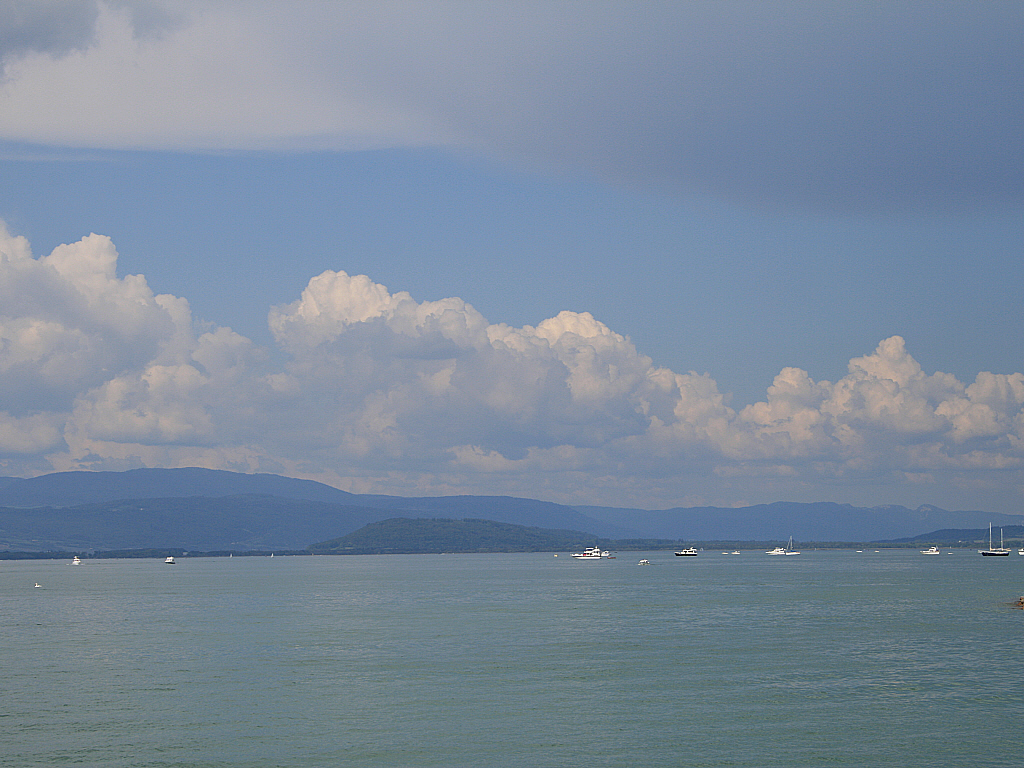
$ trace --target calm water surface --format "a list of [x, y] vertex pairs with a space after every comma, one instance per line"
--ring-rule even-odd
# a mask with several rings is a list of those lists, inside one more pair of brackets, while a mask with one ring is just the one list
[[173, 567], [156, 560], [0, 562], [0, 766], [184, 766], [256, 768], [275, 766], [633, 766], [656, 763], [678, 766], [1015, 766], [1024, 763], [1024, 683], [1017, 677], [1024, 647], [1024, 612], [1009, 607], [1024, 591], [1024, 557], [982, 558], [973, 551], [928, 558], [912, 551], [806, 552], [798, 557], [767, 557], [761, 552], [676, 558], [669, 552], [621, 553], [615, 560], [589, 563], [549, 554], [182, 559]]

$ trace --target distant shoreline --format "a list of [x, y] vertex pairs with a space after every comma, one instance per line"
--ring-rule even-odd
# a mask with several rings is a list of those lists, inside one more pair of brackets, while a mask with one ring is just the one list
[[[307, 550], [259, 550], [197, 551], [174, 548], [147, 548], [138, 550], [85, 551], [79, 550], [24, 551], [13, 550], [0, 551], [0, 561], [39, 560], [57, 560], [70, 559], [76, 555], [83, 560], [128, 559], [163, 559], [169, 556], [177, 558], [257, 557], [392, 555], [509, 554], [564, 553], [565, 549], [508, 550], [500, 549], [455, 552], [447, 551], [402, 551], [314, 552]], [[859, 549], [914, 550], [926, 546], [931, 546], [931, 542], [895, 543], [865, 542], [861, 543], [811, 542], [800, 542], [798, 546], [807, 551], [855, 550]], [[753, 552], [766, 551], [778, 546], [778, 542], [744, 542], [743, 546], [728, 542], [714, 542], [702, 544], [698, 542], [692, 545], [709, 555], [721, 550]], [[602, 546], [614, 552], [672, 551], [684, 547], [683, 542], [673, 546], [644, 547], [607, 545]], [[963, 542], [955, 545], [936, 543], [941, 549], [974, 551], [985, 542]]]

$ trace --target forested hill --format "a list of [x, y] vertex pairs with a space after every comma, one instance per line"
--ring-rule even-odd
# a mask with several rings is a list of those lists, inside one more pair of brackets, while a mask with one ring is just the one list
[[591, 534], [581, 532], [544, 529], [476, 519], [457, 520], [393, 518], [371, 523], [350, 534], [311, 546], [309, 550], [315, 554], [396, 554], [558, 551], [578, 550], [598, 544], [601, 540]]

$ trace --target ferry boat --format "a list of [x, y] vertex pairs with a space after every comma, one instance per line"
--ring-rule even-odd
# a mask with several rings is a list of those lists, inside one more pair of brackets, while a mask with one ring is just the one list
[[590, 547], [579, 553], [570, 553], [573, 558], [585, 560], [597, 560], [610, 557], [610, 551], [601, 551], [600, 547]]

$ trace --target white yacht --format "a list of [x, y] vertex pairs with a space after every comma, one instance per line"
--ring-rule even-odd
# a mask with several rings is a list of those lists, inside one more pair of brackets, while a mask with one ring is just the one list
[[173, 556], [168, 556], [164, 561], [165, 564], [176, 564], [175, 560]]
[[925, 550], [921, 550], [920, 553], [926, 555], [937, 555], [941, 554], [940, 550], [936, 546], [932, 546]]
[[81, 562], [80, 558], [76, 555], [75, 554], [71, 563], [73, 565], [79, 565], [82, 563]]
[[681, 550], [674, 552], [675, 556], [698, 556], [698, 550], [693, 547], [689, 548], [685, 548]]
[[769, 555], [782, 555], [786, 556], [793, 555], [800, 555], [801, 553], [793, 549], [794, 545], [793, 537], [791, 536], [786, 547], [777, 547], [765, 553]]
[[600, 547], [590, 547], [579, 553], [570, 553], [573, 558], [585, 560], [597, 560], [610, 557], [610, 551], [601, 551]]
[[650, 565], [650, 561], [647, 559], [641, 559], [638, 563], [638, 565], [644, 566], [645, 565]]

